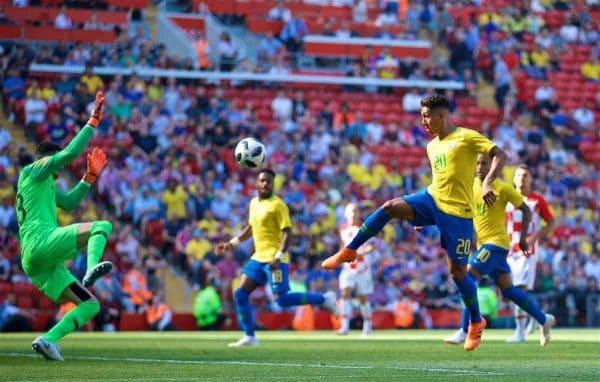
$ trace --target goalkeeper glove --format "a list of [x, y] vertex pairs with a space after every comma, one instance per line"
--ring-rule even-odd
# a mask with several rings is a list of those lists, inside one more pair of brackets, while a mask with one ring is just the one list
[[85, 175], [83, 179], [86, 183], [92, 184], [100, 173], [107, 163], [106, 155], [99, 147], [95, 147], [91, 154], [87, 154], [87, 170]]
[[102, 109], [104, 101], [104, 95], [102, 90], [97, 90], [96, 94], [93, 111], [91, 116], [88, 121], [87, 124], [95, 128], [96, 128], [99, 122], [102, 118]]

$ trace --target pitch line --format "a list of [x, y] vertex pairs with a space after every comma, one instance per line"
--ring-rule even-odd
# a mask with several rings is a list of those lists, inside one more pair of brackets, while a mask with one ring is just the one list
[[[123, 357], [125, 358], [111, 357], [89, 356], [68, 356], [67, 359], [76, 360], [105, 361], [113, 362], [118, 361], [122, 362], [145, 363], [189, 364], [196, 365], [226, 365], [249, 366], [283, 367], [298, 368], [342, 369], [351, 370], [367, 370], [382, 369], [404, 371], [417, 371], [437, 373], [454, 373], [463, 375], [484, 376], [507, 375], [504, 373], [499, 372], [441, 368], [419, 367], [391, 366], [346, 365], [311, 364], [289, 363], [263, 362], [245, 361], [219, 361], [189, 360], [167, 359], [141, 358]], [[11, 357], [19, 357], [38, 358], [40, 355], [14, 352], [0, 353], [0, 356]]]

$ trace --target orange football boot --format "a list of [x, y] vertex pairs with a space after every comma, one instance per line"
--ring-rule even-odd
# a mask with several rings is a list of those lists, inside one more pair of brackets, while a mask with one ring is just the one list
[[332, 270], [338, 268], [342, 263], [354, 261], [357, 257], [357, 251], [355, 250], [344, 247], [332, 256], [326, 259], [322, 262], [322, 266], [324, 269], [328, 269]]
[[487, 323], [484, 317], [481, 317], [481, 322], [478, 323], [470, 322], [466, 339], [464, 345], [464, 350], [471, 351], [478, 347], [481, 341], [481, 337], [484, 330], [487, 324]]

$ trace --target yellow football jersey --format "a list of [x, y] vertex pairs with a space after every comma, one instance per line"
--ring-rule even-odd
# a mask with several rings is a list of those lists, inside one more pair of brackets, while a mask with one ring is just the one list
[[488, 155], [495, 144], [483, 135], [473, 130], [458, 127], [441, 141], [438, 136], [427, 144], [427, 152], [432, 170], [432, 182], [428, 189], [438, 208], [444, 213], [463, 218], [473, 218], [473, 184], [477, 155], [481, 154]]
[[473, 220], [477, 238], [478, 248], [485, 244], [492, 244], [507, 249], [511, 249], [505, 222], [505, 212], [507, 203], [510, 203], [517, 208], [523, 203], [523, 196], [516, 191], [512, 186], [498, 179], [494, 180], [492, 185], [493, 191], [497, 199], [490, 209], [483, 202], [482, 181], [476, 177], [473, 184], [473, 195], [476, 207], [475, 215]]
[[[291, 221], [288, 207], [279, 196], [273, 195], [270, 198], [261, 200], [257, 197], [253, 198], [250, 203], [249, 210], [249, 223], [252, 229], [255, 251], [251, 259], [261, 262], [271, 262], [280, 247], [282, 236], [282, 230], [286, 228], [291, 228]], [[285, 263], [289, 262], [289, 257], [287, 252], [280, 262]]]

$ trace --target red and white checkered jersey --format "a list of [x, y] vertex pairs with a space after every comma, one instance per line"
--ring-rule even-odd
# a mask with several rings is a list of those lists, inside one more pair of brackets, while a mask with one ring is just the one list
[[[531, 222], [527, 234], [528, 237], [541, 229], [542, 218], [546, 222], [550, 221], [553, 217], [547, 202], [543, 196], [532, 191], [529, 196], [524, 197], [524, 201], [530, 209], [532, 213]], [[520, 252], [519, 244], [523, 217], [521, 211], [509, 203], [506, 208], [506, 216], [507, 230], [511, 245], [511, 251], [516, 252]], [[536, 253], [537, 243], [535, 243], [534, 248], [530, 248], [530, 253]]]
[[[367, 256], [359, 256], [355, 261], [348, 263], [343, 263], [343, 270], [352, 272], [361, 273], [365, 272], [369, 270], [370, 266]], [[345, 247], [351, 241], [358, 232], [360, 230], [360, 226], [355, 226], [346, 224], [340, 227], [339, 231], [342, 243]]]

